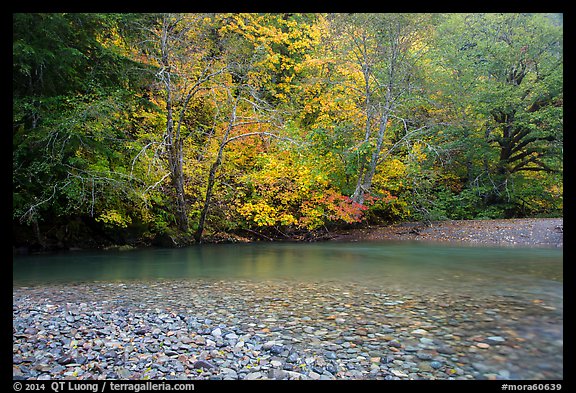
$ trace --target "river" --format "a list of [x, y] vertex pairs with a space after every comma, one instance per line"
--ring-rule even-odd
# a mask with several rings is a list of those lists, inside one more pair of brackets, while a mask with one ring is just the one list
[[[172, 287], [169, 300], [184, 309], [185, 300], [180, 302], [178, 294], [210, 287], [203, 297], [212, 307], [252, 307], [253, 317], [264, 311], [258, 308], [275, 296], [288, 299], [294, 307], [288, 315], [283, 311], [274, 314], [278, 323], [296, 317], [304, 304], [316, 303], [314, 312], [339, 309], [338, 302], [329, 305], [313, 302], [329, 293], [357, 293], [356, 304], [369, 310], [355, 316], [359, 322], [371, 317], [368, 332], [372, 331], [371, 343], [365, 351], [383, 350], [385, 342], [377, 339], [380, 326], [394, 330], [386, 320], [393, 315], [402, 315], [405, 325], [416, 331], [418, 326], [436, 329], [451, 340], [472, 340], [455, 344], [462, 352], [471, 349], [473, 358], [480, 356], [482, 361], [463, 360], [464, 356], [449, 370], [439, 377], [454, 376], [497, 379], [519, 378], [554, 379], [562, 377], [563, 321], [563, 252], [561, 248], [483, 247], [445, 245], [405, 242], [325, 243], [273, 243], [206, 245], [177, 249], [144, 249], [129, 251], [74, 252], [46, 255], [14, 256], [13, 261], [13, 280], [15, 304], [29, 297], [50, 295], [50, 288], [57, 288], [60, 294], [67, 288], [84, 302], [96, 304], [103, 299], [81, 293], [87, 288], [96, 288], [95, 293], [102, 293], [104, 287], [119, 288], [111, 297], [124, 296], [137, 304], [138, 288]], [[387, 365], [359, 371], [342, 367], [336, 378], [407, 377], [425, 377], [436, 370], [422, 364], [423, 374], [417, 374], [414, 364], [422, 365], [408, 350], [399, 361], [405, 368], [391, 372]], [[430, 349], [433, 339], [413, 342], [403, 327], [394, 338], [407, 340], [406, 348]], [[500, 349], [488, 357], [475, 351], [490, 346]], [[507, 348], [496, 346], [505, 334], [514, 336], [514, 342], [507, 336]], [[417, 312], [423, 314], [426, 307], [430, 308], [426, 317], [419, 321], [414, 319]], [[485, 311], [491, 318], [475, 321], [475, 315]], [[474, 347], [488, 336], [497, 337], [485, 345]], [[162, 295], [155, 294], [156, 307], [162, 306]], [[412, 300], [414, 308], [406, 309], [405, 300]], [[468, 372], [462, 371], [468, 363], [475, 365]], [[380, 304], [389, 305], [388, 309], [378, 312]], [[449, 356], [438, 351], [430, 352], [439, 356]], [[75, 299], [70, 295], [66, 300], [68, 305]], [[214, 318], [214, 312], [206, 311], [205, 315]], [[447, 322], [451, 320], [456, 328], [452, 329]], [[505, 361], [515, 363], [503, 368]], [[222, 320], [221, 325], [230, 324], [229, 320]], [[353, 325], [349, 328], [354, 332], [359, 328]], [[366, 356], [359, 356], [361, 365]], [[321, 319], [334, 316], [322, 314]]]

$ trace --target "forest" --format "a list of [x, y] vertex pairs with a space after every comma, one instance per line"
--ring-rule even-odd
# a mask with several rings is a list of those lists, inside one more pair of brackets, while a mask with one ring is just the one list
[[383, 225], [396, 222], [563, 216], [563, 14], [529, 13], [380, 14], [280, 13], [196, 13], [166, 14], [140, 13], [14, 13], [13, 18], [13, 246], [41, 250], [130, 245], [180, 246], [215, 241], [308, 239], [344, 226]]

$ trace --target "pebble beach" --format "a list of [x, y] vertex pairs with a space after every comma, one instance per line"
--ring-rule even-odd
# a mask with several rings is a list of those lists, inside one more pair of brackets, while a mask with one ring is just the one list
[[538, 298], [529, 301], [511, 296], [388, 288], [343, 281], [239, 280], [167, 280], [150, 282], [94, 282], [65, 285], [56, 284], [13, 288], [13, 379], [137, 380], [160, 379], [198, 380], [235, 380], [240, 379], [311, 380], [372, 379], [376, 380], [517, 379], [554, 380], [563, 378], [563, 311], [561, 306]]

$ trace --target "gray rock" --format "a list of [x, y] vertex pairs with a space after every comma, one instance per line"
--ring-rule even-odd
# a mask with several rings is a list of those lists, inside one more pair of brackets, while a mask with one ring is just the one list
[[239, 336], [236, 334], [232, 332], [233, 333], [229, 333], [224, 336], [226, 339], [231, 340], [237, 340]]
[[212, 369], [217, 367], [213, 364], [205, 360], [199, 360], [195, 362], [192, 367], [194, 369]]
[[430, 366], [435, 369], [438, 369], [442, 367], [444, 365], [441, 362], [437, 361], [432, 361], [431, 363], [430, 361]]
[[387, 355], [388, 356], [382, 356], [380, 360], [381, 365], [382, 364], [386, 364], [394, 362], [395, 358], [395, 357]]
[[313, 371], [319, 374], [320, 375], [322, 375], [325, 371], [322, 367], [314, 366], [312, 366], [312, 371]]
[[62, 365], [66, 365], [70, 364], [75, 363], [75, 360], [70, 356], [65, 355], [65, 356], [60, 357], [57, 361], [58, 364]]
[[115, 351], [109, 351], [104, 354], [105, 359], [106, 358], [111, 358], [115, 359], [119, 356], [118, 355]]
[[297, 353], [295, 352], [291, 352], [293, 353], [290, 353], [287, 359], [287, 362], [294, 363], [296, 363], [297, 362], [299, 357]]
[[129, 379], [129, 378], [132, 374], [130, 371], [125, 368], [121, 367], [119, 367], [116, 371], [116, 373], [120, 379], [125, 379], [123, 380]]
[[453, 354], [456, 352], [451, 347], [447, 346], [440, 346], [436, 348], [437, 352], [444, 354]]
[[281, 354], [285, 349], [283, 346], [279, 345], [272, 345], [269, 350], [271, 354], [277, 355]]
[[[50, 373], [54, 374], [58, 374], [66, 370], [66, 367], [61, 365], [56, 365], [58, 366], [54, 366], [51, 370], [50, 368]], [[26, 373], [31, 371], [24, 366], [21, 366], [19, 370]]]
[[174, 370], [177, 372], [181, 373], [185, 371], [185, 369], [181, 362], [177, 361], [176, 360], [173, 364]]
[[287, 379], [287, 375], [288, 375], [286, 371], [278, 369], [270, 369], [268, 372], [268, 378], [271, 379], [278, 380], [282, 380]]
[[231, 368], [223, 367], [225, 368], [221, 368], [221, 373], [223, 377], [223, 379], [236, 380], [238, 379], [238, 376], [237, 371]]
[[336, 364], [332, 363], [328, 363], [325, 367], [325, 370], [331, 374], [331, 375], [335, 375], [338, 371], [338, 367]]
[[390, 371], [394, 376], [404, 378], [408, 377], [408, 375], [402, 371], [400, 370], [395, 369], [391, 369]]

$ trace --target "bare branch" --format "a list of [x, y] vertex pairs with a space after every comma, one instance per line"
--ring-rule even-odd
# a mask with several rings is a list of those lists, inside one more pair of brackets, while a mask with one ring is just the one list
[[148, 148], [149, 147], [155, 143], [156, 142], [150, 142], [142, 148], [134, 158], [132, 161], [130, 173], [131, 177], [132, 176], [135, 164], [137, 160], [140, 155], [145, 153], [145, 152]]
[[229, 138], [223, 142], [223, 146], [225, 146], [230, 143], [236, 140], [246, 137], [258, 135], [263, 136], [268, 136], [277, 139], [291, 142], [292, 143], [297, 144], [299, 143], [290, 138], [286, 137], [282, 137], [276, 134], [270, 132], [266, 132], [262, 131], [264, 132], [251, 132], [235, 136]]
[[[399, 145], [421, 131], [428, 128], [428, 126], [426, 125], [408, 132], [390, 148], [389, 148], [383, 156], [378, 159], [378, 164], [382, 163]], [[407, 131], [407, 126], [405, 121], [406, 120], [402, 119], [404, 123], [405, 128]]]
[[169, 172], [167, 172], [161, 179], [154, 184], [150, 186], [147, 187], [142, 193], [143, 196], [151, 190], [153, 190], [168, 177], [172, 174]]
[[[20, 220], [20, 222], [24, 222], [22, 221], [27, 220], [29, 221], [33, 218], [36, 208], [42, 205], [43, 204], [48, 202], [55, 196], [58, 185], [58, 183], [56, 183], [53, 187], [52, 194], [47, 198], [29, 207], [29, 208], [25, 213], [21, 215]], [[63, 187], [62, 188], [69, 184], [69, 180]]]

